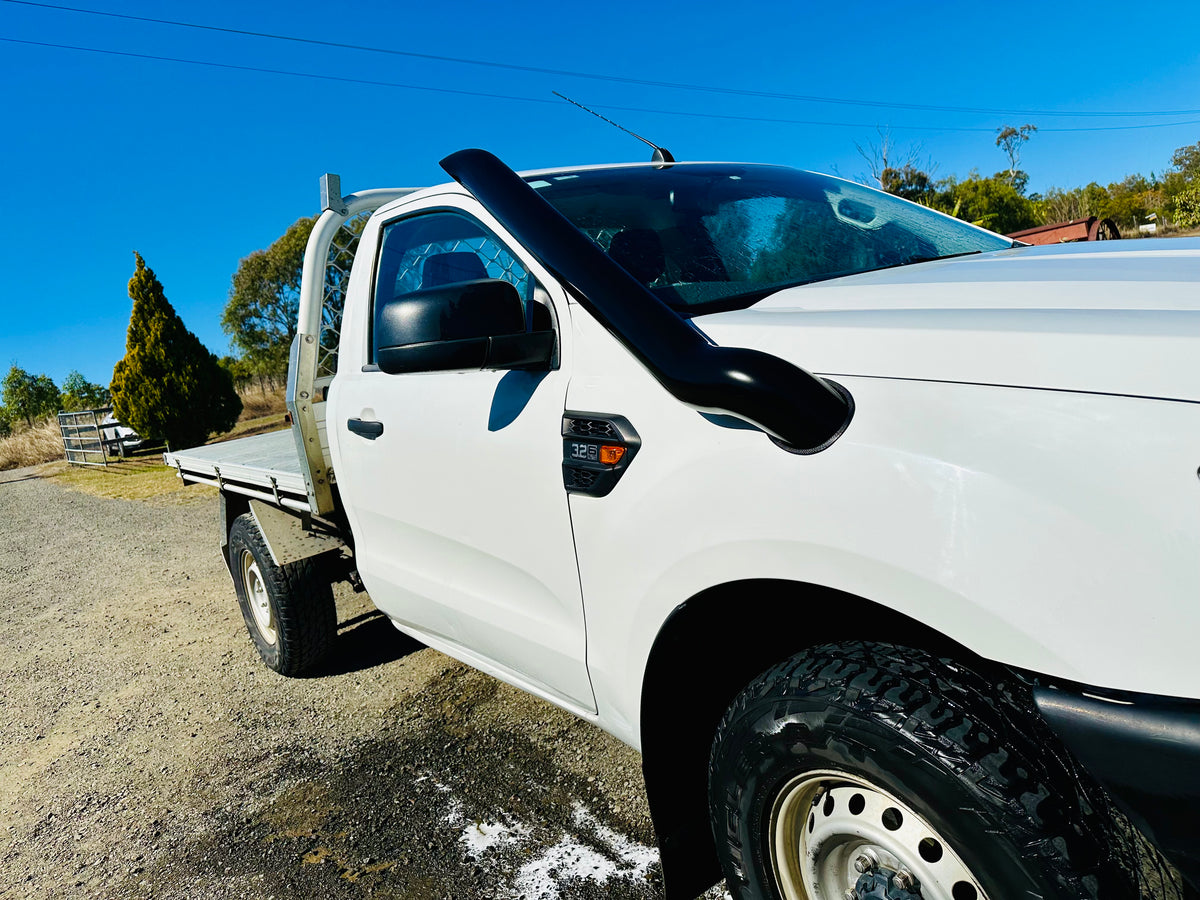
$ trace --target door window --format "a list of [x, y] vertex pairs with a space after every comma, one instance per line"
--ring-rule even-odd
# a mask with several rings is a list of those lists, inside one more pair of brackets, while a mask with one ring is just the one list
[[[426, 213], [384, 225], [372, 308], [377, 311], [386, 303], [423, 289], [487, 278], [507, 281], [518, 290], [526, 314], [526, 328], [530, 329], [534, 308], [549, 309], [548, 297], [529, 271], [508, 248], [476, 221], [459, 213], [441, 211]], [[372, 362], [377, 350], [372, 337]], [[539, 322], [547, 320], [547, 316], [537, 315]]]

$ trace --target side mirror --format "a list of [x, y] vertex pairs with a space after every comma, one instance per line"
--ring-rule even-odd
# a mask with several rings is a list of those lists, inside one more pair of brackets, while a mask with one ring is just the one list
[[556, 336], [552, 328], [526, 332], [524, 307], [517, 289], [508, 282], [495, 279], [483, 279], [437, 286], [400, 295], [376, 307], [374, 336], [378, 368], [389, 374], [468, 369], [506, 369], [548, 367], [553, 357]]

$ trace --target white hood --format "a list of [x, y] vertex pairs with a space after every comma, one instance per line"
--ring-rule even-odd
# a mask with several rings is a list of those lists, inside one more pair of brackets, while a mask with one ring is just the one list
[[1146, 239], [1023, 248], [900, 267], [782, 290], [743, 310], [700, 317], [692, 321], [718, 344], [762, 349], [818, 374], [879, 377], [1020, 386], [1200, 401], [1200, 239]]

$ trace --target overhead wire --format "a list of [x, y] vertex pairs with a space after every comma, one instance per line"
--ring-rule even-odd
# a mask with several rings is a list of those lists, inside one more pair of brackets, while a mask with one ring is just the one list
[[[245, 65], [50, 42], [0, 37], [1, 42], [163, 62], [170, 62], [207, 67], [389, 88], [393, 88], [530, 103], [561, 105], [560, 100], [388, 81]], [[612, 111], [770, 124], [849, 128], [869, 127], [864, 123], [837, 122], [702, 112], [615, 105], [596, 104], [597, 108]], [[1133, 125], [1056, 128], [1038, 128], [1039, 132], [1076, 132], [1113, 131], [1200, 125], [1200, 120]], [[957, 132], [994, 133], [996, 128], [934, 125], [894, 125], [890, 130], [913, 130], [925, 132]]]
[[288, 76], [383, 87], [390, 87], [498, 99], [551, 104], [558, 105], [558, 101], [547, 98], [524, 97], [494, 93], [384, 81], [245, 65], [115, 50], [111, 49], [0, 37], [0, 41], [10, 43], [148, 60], [180, 63], [226, 69]]
[[244, 36], [457, 64], [478, 66], [537, 74], [586, 79], [650, 87], [758, 98], [914, 111], [1014, 116], [1099, 118], [1103, 117], [1150, 118], [1200, 115], [1200, 109], [1130, 111], [1126, 110], [1053, 110], [968, 107], [808, 95], [636, 78], [627, 76], [542, 67], [503, 62], [333, 41], [267, 32], [121, 13], [29, 0], [0, 0], [9, 4]]

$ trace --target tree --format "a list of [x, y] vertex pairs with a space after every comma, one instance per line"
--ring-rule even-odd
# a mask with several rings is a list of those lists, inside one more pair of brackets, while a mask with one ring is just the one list
[[3, 402], [11, 419], [24, 419], [28, 427], [32, 427], [35, 421], [53, 415], [58, 411], [61, 401], [59, 390], [46, 374], [32, 375], [14, 363], [2, 383], [2, 394]]
[[1068, 190], [1051, 187], [1036, 205], [1040, 215], [1046, 224], [1065, 222], [1093, 216], [1102, 216], [1102, 212], [1107, 209], [1111, 199], [1106, 189], [1095, 182], [1091, 182], [1087, 186]]
[[1200, 141], [1195, 144], [1176, 149], [1172, 157], [1172, 168], [1190, 181], [1200, 179]]
[[1129, 175], [1120, 182], [1109, 183], [1107, 190], [1109, 200], [1098, 214], [1103, 217], [1112, 218], [1119, 226], [1132, 229], [1135, 233], [1138, 226], [1144, 223], [1150, 212], [1161, 212], [1163, 198], [1156, 185], [1143, 175]]
[[888, 167], [881, 172], [880, 179], [882, 190], [908, 200], [928, 205], [933, 193], [933, 184], [928, 173], [911, 164], [906, 164], [899, 169]]
[[[1022, 145], [1029, 140], [1031, 134], [1037, 131], [1037, 126], [1030, 124], [1025, 124], [1019, 127], [1007, 126], [997, 129], [996, 146], [1002, 148], [1009, 160], [1008, 176], [1010, 184], [1015, 182], [1019, 171], [1019, 164]], [[1018, 191], [1023, 191], [1023, 187]]]
[[218, 360], [220, 366], [228, 372], [236, 389], [241, 391], [253, 380], [255, 374], [249, 362], [243, 358], [237, 358], [226, 354]]
[[1196, 193], [1200, 192], [1200, 142], [1176, 149], [1172, 157], [1172, 166], [1164, 174], [1161, 185], [1164, 197], [1163, 210], [1176, 224], [1184, 228], [1191, 228], [1200, 225], [1195, 216]]
[[259, 250], [242, 259], [233, 277], [229, 296], [222, 318], [222, 326], [255, 374], [277, 375], [286, 372], [290, 346], [296, 332], [304, 249], [317, 217], [299, 219], [266, 250]]
[[1200, 228], [1200, 186], [1193, 186], [1185, 189], [1175, 197], [1175, 221], [1181, 228]]
[[[1019, 169], [1014, 172], [1004, 171], [996, 173], [993, 177], [996, 179], [1006, 179], [1018, 194], [1025, 196], [1029, 177], [1025, 171]], [[1031, 200], [1036, 198], [1030, 197]]]
[[878, 144], [868, 141], [865, 146], [855, 142], [855, 149], [869, 166], [870, 178], [860, 177], [862, 183], [872, 179], [877, 186], [886, 191], [888, 190], [889, 173], [911, 171], [918, 172], [917, 162], [923, 145], [910, 145], [902, 151], [897, 147], [891, 134], [890, 128], [877, 128]]
[[6, 437], [12, 434], [13, 429], [10, 412], [4, 407], [0, 405], [0, 438]]
[[118, 419], [145, 437], [164, 439], [177, 447], [201, 444], [210, 433], [230, 430], [242, 408], [228, 373], [219, 366], [218, 361], [185, 326], [165, 296], [163, 286], [139, 254], [135, 253], [136, 269], [128, 287], [133, 306], [127, 336], [126, 356], [115, 365], [111, 387], [113, 408]]
[[62, 388], [62, 403], [63, 409], [70, 411], [97, 409], [108, 405], [112, 400], [108, 389], [100, 385], [89, 382], [77, 371], [71, 371], [64, 381]]
[[961, 182], [951, 177], [940, 182], [932, 206], [1001, 234], [1005, 234], [1037, 226], [1041, 222], [1033, 202], [1019, 193], [1006, 177], [1006, 173], [1000, 173], [990, 178], [982, 178], [975, 172]]

